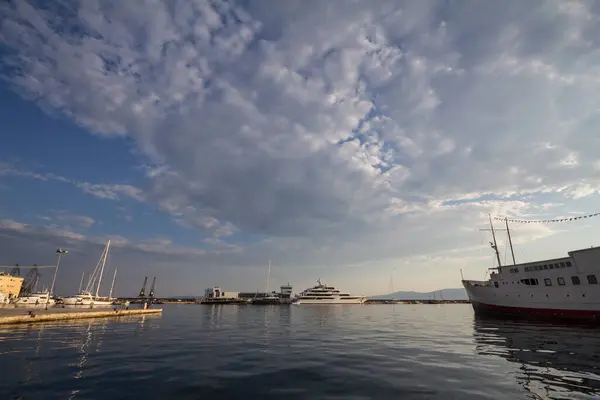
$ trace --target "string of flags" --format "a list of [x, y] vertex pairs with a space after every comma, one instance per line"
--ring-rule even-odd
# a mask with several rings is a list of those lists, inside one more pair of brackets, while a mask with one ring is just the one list
[[498, 217], [494, 216], [493, 219], [496, 220], [503, 221], [507, 220], [512, 223], [528, 223], [526, 224], [535, 223], [557, 223], [566, 222], [584, 219], [595, 217], [600, 215], [600, 213], [593, 213], [595, 214], [590, 214], [582, 216], [572, 217], [561, 218], [557, 219], [539, 220], [531, 220], [513, 219], [502, 217]]

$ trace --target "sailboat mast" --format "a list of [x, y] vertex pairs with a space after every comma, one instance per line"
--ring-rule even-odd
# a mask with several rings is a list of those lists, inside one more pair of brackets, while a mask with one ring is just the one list
[[109, 239], [105, 248], [104, 255], [104, 256], [98, 280], [98, 284], [96, 290], [95, 296], [98, 297], [99, 295], [99, 291], [102, 279], [104, 269], [109, 250], [110, 245], [110, 241]]
[[115, 269], [112, 282], [111, 287], [109, 294], [109, 298], [112, 298], [112, 296], [115, 284], [116, 277], [117, 271], [117, 267], [115, 267]]
[[270, 258], [268, 268], [268, 272], [266, 284], [266, 288], [265, 292], [268, 293], [270, 284], [270, 278], [271, 264], [271, 260]]
[[513, 265], [516, 265], [515, 257], [510, 232], [508, 222], [508, 220], [505, 216], [505, 221], [508, 237], [510, 247], [513, 263]]
[[493, 239], [493, 247], [497, 258], [498, 266], [499, 267], [501, 267], [502, 266], [500, 256], [497, 245], [496, 236], [495, 237], [495, 232], [491, 218], [491, 215], [488, 214], [489, 218], [490, 225], [491, 227], [491, 231]]
[[82, 275], [79, 288], [78, 293], [82, 293], [83, 286], [84, 276], [84, 272], [82, 272]]

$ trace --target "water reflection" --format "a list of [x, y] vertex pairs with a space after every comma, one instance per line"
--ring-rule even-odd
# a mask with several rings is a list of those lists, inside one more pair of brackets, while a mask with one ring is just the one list
[[533, 323], [476, 317], [474, 323], [474, 334], [477, 352], [481, 355], [501, 357], [510, 362], [520, 365], [515, 376], [516, 381], [536, 398], [570, 398], [574, 395], [600, 396], [600, 329], [587, 326], [578, 326], [552, 325], [544, 323]]
[[[127, 332], [135, 333], [139, 329], [152, 329], [154, 324], [148, 324], [149, 320], [156, 321], [161, 318], [126, 316], [117, 321], [113, 319], [94, 319], [62, 321], [0, 327], [0, 342], [7, 351], [0, 351], [0, 369], [2, 377], [0, 381], [0, 399], [8, 390], [9, 398], [38, 398], [67, 398], [72, 399], [86, 397], [81, 391], [86, 385], [86, 378], [90, 378], [89, 372], [95, 367], [99, 359], [115, 352], [115, 345], [118, 345], [117, 337]], [[61, 380], [65, 382], [59, 390], [43, 382]], [[142, 324], [146, 318], [146, 327]]]

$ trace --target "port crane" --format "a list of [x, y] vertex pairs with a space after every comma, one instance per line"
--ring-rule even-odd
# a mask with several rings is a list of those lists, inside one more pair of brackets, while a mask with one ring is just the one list
[[9, 274], [16, 277], [21, 277], [21, 269], [31, 269], [25, 276], [21, 288], [19, 296], [28, 295], [36, 291], [36, 287], [42, 275], [37, 269], [44, 268], [55, 268], [57, 265], [39, 265], [23, 266], [16, 264], [17, 265], [5, 266], [0, 266], [0, 269], [10, 270]]
[[146, 297], [145, 293], [147, 282], [147, 275], [144, 280], [144, 282], [142, 287], [139, 293], [138, 298], [142, 299]]

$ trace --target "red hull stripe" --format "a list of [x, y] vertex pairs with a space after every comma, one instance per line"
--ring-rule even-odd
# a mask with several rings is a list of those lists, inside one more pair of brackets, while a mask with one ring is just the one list
[[600, 320], [600, 310], [575, 310], [555, 309], [516, 307], [504, 306], [489, 304], [478, 302], [471, 302], [475, 311], [492, 312], [528, 316], [550, 317], [561, 318], [585, 319]]

